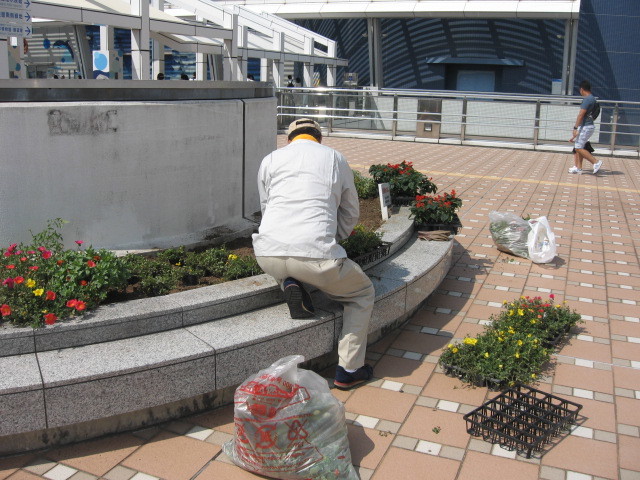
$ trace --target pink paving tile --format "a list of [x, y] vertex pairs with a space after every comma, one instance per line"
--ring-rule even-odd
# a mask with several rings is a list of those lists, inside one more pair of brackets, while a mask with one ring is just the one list
[[387, 454], [373, 475], [372, 480], [390, 480], [394, 479], [429, 480], [435, 479], [442, 480], [451, 480], [455, 479], [460, 464], [456, 461], [416, 452], [392, 447]]
[[556, 368], [554, 379], [554, 383], [558, 385], [575, 387], [604, 393], [613, 394], [613, 372], [574, 365], [564, 364], [559, 364]]
[[32, 454], [26, 454], [28, 455], [23, 455], [4, 458], [0, 458], [0, 480], [4, 480], [19, 469], [30, 462], [36, 457]]
[[348, 435], [352, 461], [352, 464], [371, 469], [375, 469], [378, 465], [389, 448], [395, 436], [388, 433], [353, 425], [348, 425]]
[[[551, 279], [547, 278], [529, 276], [526, 280], [526, 286], [528, 289], [543, 288], [551, 289], [553, 293], [564, 291], [566, 286], [566, 280]], [[545, 293], [540, 295], [545, 298], [547, 294]]]
[[567, 343], [563, 345], [559, 353], [566, 356], [601, 362], [606, 363], [611, 363], [611, 348], [609, 345], [586, 341], [570, 338]]
[[[636, 289], [626, 289], [622, 288], [608, 287], [607, 290], [607, 294], [609, 298], [622, 299], [637, 301], [640, 296], [640, 292]], [[625, 282], [623, 285], [627, 285]]]
[[376, 365], [374, 371], [375, 377], [413, 385], [424, 385], [435, 368], [435, 364], [402, 358], [394, 357], [396, 356], [384, 355]]
[[640, 360], [640, 344], [628, 342], [617, 341], [613, 340], [611, 344], [612, 353], [613, 357], [623, 359], [632, 360], [636, 361]]
[[231, 434], [235, 433], [234, 428], [233, 405], [227, 405], [203, 414], [190, 417], [189, 420], [193, 424], [213, 429]]
[[580, 412], [580, 416], [585, 417], [585, 422], [579, 425], [589, 428], [611, 432], [616, 432], [616, 418], [615, 405], [611, 403], [565, 395], [561, 395], [561, 397], [584, 406]]
[[[497, 314], [501, 311], [501, 307], [492, 307], [484, 305], [480, 305], [474, 304], [469, 309], [465, 315], [470, 318], [481, 319], [489, 319], [491, 315]], [[494, 301], [501, 304], [502, 300], [504, 299], [497, 295]]]
[[578, 297], [589, 298], [595, 300], [607, 300], [607, 290], [590, 287], [586, 287], [578, 285], [567, 285], [565, 292], [565, 296], [573, 296]]
[[461, 297], [457, 297], [453, 296], [434, 293], [428, 297], [426, 304], [430, 306], [441, 308], [445, 308], [450, 309], [456, 311], [467, 311], [473, 302], [473, 300], [469, 298]]
[[398, 329], [397, 331], [391, 332], [381, 339], [372, 345], [368, 346], [367, 349], [368, 351], [378, 353], [385, 353], [387, 350], [400, 334], [402, 332]]
[[[588, 283], [596, 285], [606, 285], [606, 280], [605, 276], [596, 275], [577, 272], [569, 271], [567, 274], [567, 280], [569, 281], [581, 283]], [[580, 270], [593, 270], [583, 266]]]
[[458, 378], [449, 377], [443, 374], [434, 373], [425, 387], [422, 392], [424, 396], [447, 400], [468, 405], [478, 406], [483, 403], [487, 392], [486, 388], [473, 387], [463, 383]]
[[449, 338], [441, 336], [431, 335], [416, 332], [406, 331], [402, 331], [398, 336], [391, 346], [394, 348], [404, 350], [426, 354], [433, 354], [441, 351], [443, 347], [449, 343]]
[[633, 399], [620, 396], [616, 396], [615, 399], [617, 419], [618, 423], [640, 427], [640, 400]]
[[615, 444], [604, 442], [573, 436], [568, 436], [561, 439], [558, 444], [548, 451], [542, 458], [542, 465], [547, 465], [553, 467], [609, 479], [617, 479], [617, 449]]
[[42, 478], [44, 478], [39, 476], [23, 470], [21, 470], [16, 472], [7, 479], [12, 480], [37, 480]]
[[616, 387], [624, 388], [634, 390], [640, 390], [640, 370], [630, 368], [613, 366], [614, 379], [614, 383]]
[[345, 405], [347, 412], [398, 422], [403, 422], [416, 399], [415, 395], [379, 388], [363, 386], [357, 389], [350, 397]]
[[457, 478], [459, 480], [496, 480], [496, 478], [525, 480], [538, 478], [538, 467], [532, 464], [526, 463], [511, 459], [504, 458], [472, 451], [468, 451], [463, 462], [460, 472]]
[[424, 308], [414, 314], [410, 320], [411, 324], [429, 327], [453, 332], [463, 320], [463, 314], [456, 314], [452, 313], [448, 314], [436, 312], [430, 309]]
[[610, 314], [615, 315], [626, 316], [637, 317], [640, 309], [639, 305], [632, 305], [621, 303], [608, 302], [608, 310]]
[[601, 322], [593, 321], [584, 321], [584, 322], [576, 326], [571, 330], [573, 333], [587, 335], [599, 338], [609, 338], [611, 333], [609, 329], [609, 324]]
[[[446, 445], [462, 448], [466, 448], [470, 437], [466, 430], [466, 423], [461, 414], [426, 407], [416, 406], [411, 412], [398, 433], [401, 435]], [[435, 429], [438, 433], [434, 432]]]
[[613, 334], [628, 336], [640, 338], [640, 323], [636, 323], [624, 321], [614, 320], [610, 320], [609, 324], [612, 335]]
[[220, 461], [213, 461], [195, 478], [198, 480], [251, 480], [264, 479], [265, 477], [256, 475], [246, 471], [234, 465], [225, 463]]
[[620, 467], [624, 469], [640, 472], [640, 455], [637, 454], [640, 452], [640, 438], [630, 437], [631, 436], [618, 435], [619, 449]]
[[162, 432], [136, 451], [123, 462], [123, 466], [164, 479], [179, 480], [188, 480], [198, 472], [222, 450], [219, 446], [166, 432]]
[[445, 279], [438, 287], [439, 289], [467, 294], [476, 294], [482, 288], [482, 284], [477, 282], [455, 280], [451, 279]]
[[46, 457], [79, 470], [99, 476], [106, 474], [143, 444], [143, 440], [136, 436], [125, 434], [77, 444], [52, 450], [46, 453]]
[[455, 338], [474, 337], [484, 332], [485, 328], [482, 324], [463, 322], [455, 332]]

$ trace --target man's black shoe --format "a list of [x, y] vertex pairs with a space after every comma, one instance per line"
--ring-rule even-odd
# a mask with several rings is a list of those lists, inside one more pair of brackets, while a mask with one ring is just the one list
[[336, 369], [336, 373], [334, 383], [336, 387], [342, 390], [348, 390], [361, 383], [370, 380], [373, 376], [373, 369], [370, 365], [367, 364], [352, 373], [346, 371], [342, 366], [338, 365]]
[[291, 317], [293, 319], [302, 319], [314, 317], [314, 310], [310, 296], [301, 283], [290, 277], [284, 280], [284, 296], [289, 308]]

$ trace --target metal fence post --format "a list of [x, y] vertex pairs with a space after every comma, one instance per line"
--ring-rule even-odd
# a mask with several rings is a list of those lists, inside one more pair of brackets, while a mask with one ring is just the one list
[[615, 147], [617, 132], [617, 127], [619, 115], [619, 105], [617, 102], [614, 106], [613, 114], [611, 122], [611, 140], [610, 145], [611, 153], [613, 154]]
[[328, 133], [332, 133], [333, 129], [333, 125], [334, 105], [334, 97], [333, 93], [329, 93], [328, 96], [328, 101], [327, 103], [329, 107], [328, 118], [327, 125]]
[[466, 125], [467, 103], [467, 99], [465, 96], [463, 99], [463, 105], [461, 123], [461, 132], [460, 137], [462, 143], [465, 139], [466, 129]]
[[394, 94], [393, 99], [393, 113], [392, 130], [391, 132], [392, 138], [396, 136], [397, 132], [397, 128], [398, 120], [397, 122], [398, 114], [397, 116], [398, 104], [398, 98], [397, 94]]
[[537, 101], [536, 102], [536, 109], [534, 123], [534, 135], [533, 142], [534, 148], [538, 145], [539, 137], [540, 119], [540, 115], [541, 105], [539, 100]]

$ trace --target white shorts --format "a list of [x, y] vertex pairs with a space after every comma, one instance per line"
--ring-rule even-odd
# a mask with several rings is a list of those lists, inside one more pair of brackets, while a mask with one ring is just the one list
[[579, 128], [578, 135], [575, 141], [575, 145], [574, 145], [576, 149], [584, 149], [585, 145], [592, 135], [594, 131], [595, 127], [592, 125], [586, 125], [588, 126], [583, 126]]

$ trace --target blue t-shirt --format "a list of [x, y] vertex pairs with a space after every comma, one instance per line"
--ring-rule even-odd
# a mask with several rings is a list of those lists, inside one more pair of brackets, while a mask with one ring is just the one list
[[593, 120], [590, 115], [596, 102], [595, 97], [591, 94], [590, 94], [584, 98], [580, 107], [581, 109], [585, 109], [586, 111], [585, 117], [584, 117], [582, 122], [582, 126], [594, 125]]

